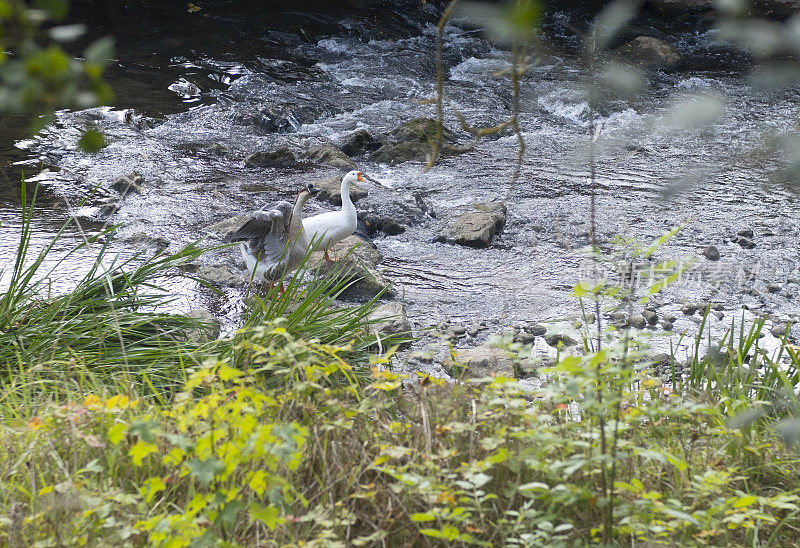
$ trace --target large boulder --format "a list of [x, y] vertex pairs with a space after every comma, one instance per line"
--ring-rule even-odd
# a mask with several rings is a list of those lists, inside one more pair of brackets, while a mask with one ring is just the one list
[[298, 163], [294, 154], [288, 147], [282, 147], [270, 152], [263, 151], [256, 152], [248, 156], [245, 160], [245, 167], [252, 168], [262, 168], [266, 167], [277, 168], [289, 168], [296, 167]]
[[[437, 129], [439, 125], [436, 120], [428, 118], [416, 118], [403, 123], [392, 132], [392, 135], [396, 141], [411, 141], [424, 143], [428, 143], [434, 141], [436, 137]], [[455, 134], [444, 126], [442, 130], [444, 141], [455, 141]]]
[[475, 211], [464, 214], [449, 229], [447, 240], [460, 245], [478, 248], [488, 247], [494, 237], [505, 225], [507, 213], [505, 205], [501, 202], [492, 202], [484, 204], [475, 204]]
[[[337, 206], [342, 206], [341, 187], [342, 177], [333, 177], [331, 178], [314, 182], [315, 186], [321, 189], [317, 199], [326, 201]], [[350, 198], [354, 203], [368, 195], [368, 191], [357, 184], [351, 184], [350, 189]]]
[[303, 158], [333, 167], [348, 170], [356, 169], [355, 163], [343, 152], [331, 144], [324, 144], [319, 146], [311, 148], [307, 152], [303, 154]]
[[346, 238], [332, 247], [330, 255], [335, 258], [335, 262], [324, 261], [324, 252], [320, 250], [313, 253], [309, 263], [310, 269], [319, 268], [320, 277], [331, 275], [350, 284], [343, 292], [342, 296], [357, 299], [368, 299], [382, 293], [385, 295], [390, 294], [389, 284], [377, 268], [377, 264], [382, 260], [382, 256], [373, 243], [358, 236], [353, 235]]
[[481, 378], [491, 376], [515, 377], [514, 360], [505, 349], [484, 345], [473, 348], [456, 350], [456, 362], [449, 357], [443, 365], [450, 375], [454, 377], [466, 376], [476, 378]]
[[653, 67], [671, 67], [680, 63], [684, 58], [675, 47], [663, 40], [648, 36], [640, 36], [620, 47], [614, 51], [631, 61], [643, 65]]
[[393, 165], [410, 161], [427, 161], [428, 156], [431, 152], [431, 147], [428, 143], [413, 141], [408, 142], [392, 143], [381, 146], [370, 156], [370, 160], [379, 163]]

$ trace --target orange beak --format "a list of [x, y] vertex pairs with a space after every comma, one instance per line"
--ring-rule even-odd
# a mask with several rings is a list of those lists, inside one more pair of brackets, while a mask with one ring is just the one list
[[364, 177], [363, 177], [361, 172], [359, 171], [357, 175], [357, 181], [365, 181]]

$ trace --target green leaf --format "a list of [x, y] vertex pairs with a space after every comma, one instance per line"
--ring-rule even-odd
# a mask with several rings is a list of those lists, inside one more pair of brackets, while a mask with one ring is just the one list
[[91, 129], [84, 132], [78, 142], [78, 147], [85, 152], [90, 153], [94, 153], [100, 150], [106, 146], [106, 143], [103, 134], [96, 130]]
[[157, 451], [157, 445], [143, 441], [140, 441], [131, 447], [128, 453], [135, 466], [141, 466], [143, 459], [147, 456]]
[[84, 52], [84, 58], [86, 63], [102, 67], [105, 67], [113, 57], [114, 53], [114, 40], [110, 37], [104, 37], [93, 42]]
[[263, 507], [253, 502], [249, 507], [249, 511], [251, 516], [251, 519], [260, 521], [266, 525], [269, 529], [274, 530], [279, 521], [280, 510], [275, 506]]
[[218, 459], [213, 458], [205, 460], [193, 460], [188, 463], [192, 476], [196, 477], [199, 481], [205, 485], [210, 484], [216, 474], [223, 470], [226, 466]]
[[226, 503], [215, 521], [216, 524], [224, 524], [227, 528], [232, 529], [235, 527], [238, 513], [244, 506], [241, 502], [234, 500]]
[[123, 423], [117, 423], [107, 430], [107, 436], [110, 442], [115, 445], [119, 444], [125, 436], [128, 431], [128, 426]]
[[745, 495], [736, 500], [733, 505], [734, 508], [742, 508], [750, 505], [757, 501], [757, 497], [753, 495]]
[[411, 515], [412, 521], [417, 522], [422, 522], [431, 521], [435, 520], [435, 516], [430, 513], [415, 513]]
[[34, 5], [38, 8], [47, 11], [49, 15], [49, 17], [55, 20], [61, 20], [65, 18], [69, 9], [69, 0], [35, 0]]
[[151, 502], [157, 493], [165, 489], [166, 485], [162, 478], [158, 477], [152, 477], [145, 480], [144, 484], [140, 489], [140, 494], [142, 494], [147, 502]]

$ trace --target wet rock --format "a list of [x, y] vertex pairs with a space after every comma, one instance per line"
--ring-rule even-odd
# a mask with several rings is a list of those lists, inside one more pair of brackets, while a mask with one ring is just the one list
[[662, 321], [661, 326], [664, 331], [672, 332], [673, 328], [673, 322], [666, 321]]
[[[341, 187], [342, 177], [331, 177], [333, 178], [313, 182], [315, 186], [322, 189], [317, 198], [338, 206], [342, 206]], [[368, 195], [367, 190], [355, 184], [351, 184], [350, 189], [350, 198], [354, 203]]]
[[788, 278], [787, 277], [786, 283], [791, 284], [796, 284], [800, 283], [800, 279], [792, 277]]
[[206, 152], [213, 155], [218, 156], [223, 156], [228, 155], [230, 151], [226, 146], [219, 143], [214, 142], [205, 147]]
[[377, 269], [377, 264], [382, 260], [382, 256], [373, 243], [358, 236], [353, 235], [346, 238], [331, 248], [331, 255], [339, 260], [335, 262], [324, 261], [324, 251], [313, 252], [308, 268], [313, 269], [319, 266], [319, 276], [335, 275], [338, 279], [349, 282], [349, 286], [342, 292], [342, 296], [358, 299], [371, 298], [383, 292], [383, 295], [390, 295], [389, 283]]
[[132, 192], [138, 194], [142, 194], [144, 191], [144, 179], [140, 174], [133, 172], [134, 173], [127, 174], [118, 178], [111, 183], [111, 188], [120, 193], [123, 197]]
[[721, 321], [724, 317], [724, 313], [719, 311], [715, 313], [716, 318]]
[[294, 154], [288, 147], [282, 147], [270, 152], [256, 152], [248, 156], [245, 160], [245, 167], [250, 168], [258, 167], [285, 168], [297, 167], [298, 163]]
[[479, 333], [479, 329], [473, 326], [474, 327], [470, 327], [467, 331], [467, 335], [474, 338], [475, 336], [476, 338]]
[[383, 144], [373, 137], [370, 133], [363, 129], [361, 129], [347, 136], [340, 150], [349, 156], [359, 156], [379, 149]]
[[399, 302], [390, 302], [379, 306], [372, 311], [368, 317], [368, 321], [373, 322], [370, 326], [370, 331], [379, 335], [384, 336], [400, 334], [406, 334], [411, 335], [412, 328], [407, 316], [405, 308], [403, 304]]
[[506, 221], [506, 206], [501, 202], [493, 202], [485, 204], [475, 204], [475, 211], [462, 215], [450, 229], [448, 241], [461, 245], [478, 248], [488, 247], [494, 237], [503, 227]]
[[712, 261], [716, 261], [720, 259], [720, 255], [719, 251], [717, 247], [713, 245], [709, 245], [703, 250], [703, 254], [708, 260]]
[[649, 325], [656, 325], [658, 321], [658, 316], [656, 312], [649, 310], [644, 310], [642, 313], [642, 317], [646, 320]]
[[545, 341], [549, 346], [554, 347], [558, 347], [559, 343], [563, 344], [565, 346], [573, 346], [577, 344], [577, 342], [566, 334], [556, 333], [553, 333], [545, 335]]
[[[393, 141], [378, 148], [369, 158], [373, 161], [393, 165], [409, 161], [426, 161], [432, 150], [432, 144], [435, 140], [438, 122], [428, 118], [418, 118], [403, 123], [391, 133]], [[455, 147], [443, 144], [439, 153], [445, 156], [461, 152]], [[443, 141], [454, 141], [455, 135], [449, 130], [443, 127]]]
[[459, 338], [463, 337], [466, 333], [466, 328], [463, 326], [454, 326], [449, 329], [449, 334], [450, 334], [455, 338]]
[[515, 377], [514, 362], [506, 350], [486, 345], [482, 345], [474, 348], [460, 350], [456, 351], [456, 364], [448, 357], [443, 365], [450, 375], [454, 377], [464, 376], [478, 378], [493, 376]]
[[746, 238], [751, 239], [755, 238], [754, 237], [754, 233], [752, 229], [742, 229], [737, 231], [737, 236]]
[[740, 237], [737, 239], [737, 243], [742, 247], [747, 249], [751, 249], [756, 247], [756, 243], [752, 240], [748, 238], [744, 237]]
[[690, 316], [694, 315], [697, 311], [697, 305], [693, 304], [686, 304], [681, 308], [681, 312], [685, 315]]
[[662, 315], [662, 319], [667, 322], [674, 323], [677, 319], [677, 318], [674, 314], [670, 313], [667, 312]]
[[221, 286], [239, 286], [244, 284], [244, 279], [242, 276], [231, 273], [227, 266], [221, 265], [203, 265], [199, 267], [198, 272], [199, 277], [214, 285]]
[[381, 232], [388, 235], [397, 235], [405, 232], [406, 228], [391, 217], [372, 212], [369, 212], [361, 216], [368, 234], [374, 234], [377, 232]]
[[225, 239], [242, 227], [249, 218], [248, 216], [243, 214], [244, 215], [238, 215], [228, 219], [223, 220], [208, 226], [203, 229], [206, 232], [218, 235], [221, 239]]
[[777, 284], [767, 284], [766, 286], [766, 290], [770, 293], [779, 293], [781, 289], [781, 286]]
[[189, 330], [187, 333], [188, 340], [200, 343], [204, 343], [218, 338], [221, 331], [221, 325], [218, 319], [208, 311], [204, 309], [192, 309], [187, 312], [186, 316], [200, 321], [203, 324], [196, 329]]
[[345, 170], [351, 170], [356, 168], [355, 163], [343, 152], [331, 144], [325, 144], [312, 148], [303, 154], [303, 158], [309, 160]]
[[126, 243], [139, 244], [150, 247], [155, 247], [161, 249], [169, 247], [170, 242], [164, 238], [158, 237], [141, 231], [123, 239]]
[[647, 321], [644, 317], [640, 316], [633, 316], [627, 319], [627, 325], [636, 329], [643, 329], [647, 326]]
[[679, 64], [683, 59], [682, 55], [674, 46], [660, 39], [648, 36], [640, 36], [615, 50], [619, 53], [634, 62], [648, 66], [669, 67]]
[[532, 334], [525, 331], [520, 331], [522, 332], [517, 333], [515, 337], [514, 336], [514, 341], [523, 344], [529, 344], [533, 343], [535, 339], [535, 335]]
[[430, 216], [434, 216], [422, 197], [414, 196], [413, 201], [408, 199], [395, 199], [375, 201], [369, 205], [361, 204], [359, 218], [364, 224], [364, 228], [369, 235], [379, 232], [389, 235], [395, 235], [405, 232], [406, 228], [418, 223]]
[[431, 147], [428, 143], [412, 142], [401, 142], [383, 145], [370, 156], [371, 161], [383, 164], [395, 165], [409, 161], [426, 161], [431, 151]]
[[[403, 123], [392, 132], [392, 136], [398, 141], [412, 141], [424, 143], [434, 142], [439, 125], [436, 120], [429, 118], [416, 118]], [[455, 134], [444, 126], [442, 132], [444, 140], [455, 141]]]

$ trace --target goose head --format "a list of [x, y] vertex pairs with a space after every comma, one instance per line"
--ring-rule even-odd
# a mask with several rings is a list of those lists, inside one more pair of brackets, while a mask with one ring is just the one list
[[356, 182], [366, 181], [361, 171], [354, 170], [347, 173], [343, 178], [342, 182], [348, 186]]
[[316, 196], [321, 190], [321, 189], [314, 186], [313, 183], [309, 183], [308, 185], [299, 192], [297, 200], [301, 202], [305, 202], [312, 197]]

